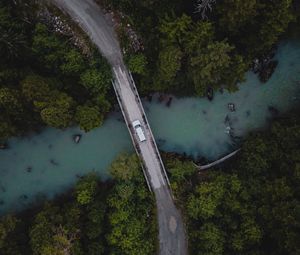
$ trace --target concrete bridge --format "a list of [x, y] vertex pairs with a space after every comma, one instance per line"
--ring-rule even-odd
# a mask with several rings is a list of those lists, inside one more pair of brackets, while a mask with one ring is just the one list
[[[169, 184], [169, 181], [159, 152], [146, 115], [133, 79], [130, 73], [124, 64], [119, 44], [111, 21], [93, 1], [94, 0], [53, 0], [55, 4], [81, 26], [81, 27], [89, 36], [101, 52], [108, 60], [112, 67], [114, 78], [113, 85], [120, 106], [136, 151], [141, 160], [145, 177], [150, 190], [155, 194], [157, 210], [159, 231], [159, 254], [164, 255], [187, 255], [187, 244], [184, 226], [182, 218], [174, 203]], [[140, 142], [131, 124], [135, 120], [139, 119], [145, 134], [146, 141]]]

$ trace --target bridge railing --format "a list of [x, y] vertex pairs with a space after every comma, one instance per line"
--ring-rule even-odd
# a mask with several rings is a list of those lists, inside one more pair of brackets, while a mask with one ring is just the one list
[[122, 104], [122, 100], [118, 91], [116, 82], [113, 80], [112, 79], [112, 84], [121, 110], [125, 120], [125, 122], [129, 131], [132, 142], [137, 154], [138, 154], [143, 173], [146, 180], [147, 186], [151, 193], [152, 191], [152, 189], [148, 178], [149, 178], [146, 171], [145, 170], [146, 166], [144, 161], [142, 157], [141, 156], [139, 145], [137, 143], [133, 135], [133, 131], [131, 127], [131, 124], [129, 123], [128, 122], [129, 117]]
[[142, 105], [138, 91], [136, 87], [135, 82], [130, 71], [128, 71], [131, 82], [132, 88], [135, 94], [138, 101], [138, 104], [143, 115], [143, 119], [146, 125], [146, 126], [150, 133], [151, 137], [151, 142], [154, 147], [156, 155], [160, 163], [160, 166], [163, 171], [164, 175], [165, 178], [169, 187], [170, 187], [170, 182], [163, 163], [161, 158], [159, 150], [155, 141], [154, 136], [150, 127], [149, 122], [147, 118], [147, 116]]

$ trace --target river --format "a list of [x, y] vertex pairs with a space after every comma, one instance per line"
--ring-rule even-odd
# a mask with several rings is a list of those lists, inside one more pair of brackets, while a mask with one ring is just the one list
[[[234, 93], [216, 93], [214, 100], [210, 102], [204, 98], [174, 98], [170, 107], [166, 106], [165, 102], [160, 103], [156, 95], [151, 102], [143, 101], [152, 128], [160, 148], [164, 151], [183, 153], [198, 158], [202, 157], [212, 161], [236, 148], [236, 140], [231, 137], [243, 137], [251, 131], [264, 128], [270, 121], [276, 109], [282, 114], [300, 102], [300, 41], [290, 40], [280, 44], [275, 57], [280, 62], [269, 82], [261, 84], [256, 75], [251, 72], [246, 73], [247, 80], [239, 85], [240, 89]], [[50, 199], [71, 187], [79, 177], [93, 171], [101, 175], [104, 179], [109, 177], [108, 168], [113, 159], [121, 152], [134, 152], [127, 130], [120, 113], [111, 113], [103, 126], [91, 132], [85, 134], [77, 128], [70, 128], [64, 131], [48, 128], [41, 133], [22, 138], [14, 138], [9, 141], [10, 149], [0, 151], [0, 214], [11, 212], [25, 208], [38, 200]], [[73, 134], [82, 134], [82, 138], [79, 144], [75, 144], [72, 138]], [[228, 108], [228, 103], [234, 103], [236, 111], [232, 113]]]

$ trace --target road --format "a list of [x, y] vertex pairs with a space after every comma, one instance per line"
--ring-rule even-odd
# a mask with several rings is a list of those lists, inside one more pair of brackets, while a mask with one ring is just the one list
[[[182, 218], [174, 203], [168, 183], [168, 179], [150, 127], [133, 80], [123, 61], [120, 47], [109, 16], [105, 15], [97, 5], [91, 0], [53, 0], [55, 4], [81, 26], [98, 48], [111, 64], [114, 76], [114, 88], [136, 150], [140, 157], [143, 163], [144, 173], [148, 184], [155, 195], [158, 219], [159, 239], [159, 254], [164, 255], [183, 255], [187, 254], [187, 245], [184, 226]], [[139, 119], [142, 123], [146, 138], [146, 142], [140, 142], [131, 125], [132, 121]]]

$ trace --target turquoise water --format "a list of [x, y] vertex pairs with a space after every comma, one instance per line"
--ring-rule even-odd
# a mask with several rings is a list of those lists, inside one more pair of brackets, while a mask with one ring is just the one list
[[[288, 110], [300, 101], [300, 42], [290, 41], [281, 44], [276, 55], [279, 64], [271, 79], [265, 84], [261, 84], [253, 73], [247, 73], [247, 81], [240, 85], [240, 90], [235, 93], [216, 93], [214, 101], [210, 102], [206, 99], [194, 98], [173, 99], [171, 107], [167, 107], [165, 103], [159, 103], [156, 96], [151, 103], [145, 101], [145, 106], [155, 136], [161, 149], [165, 151], [174, 151], [198, 157], [204, 157], [210, 160], [217, 158], [233, 149], [236, 140], [231, 137], [244, 137], [249, 131], [264, 128], [271, 118], [270, 106], [275, 107], [281, 113]], [[75, 183], [78, 177], [92, 171], [97, 171], [104, 179], [108, 177], [107, 169], [114, 158], [122, 151], [133, 151], [129, 136], [120, 115], [115, 113], [110, 115], [102, 127], [85, 135], [75, 127], [62, 131], [51, 129], [47, 129], [40, 134], [22, 139], [11, 139], [9, 142], [11, 149], [0, 152], [0, 213], [12, 211], [23, 208], [36, 200], [36, 196], [40, 199], [51, 198], [69, 188]], [[75, 144], [71, 136], [78, 133], [83, 135], [79, 144]], [[234, 103], [236, 107], [236, 112], [229, 112], [228, 103]]]
[[[235, 143], [228, 132], [235, 136], [242, 137], [250, 131], [265, 127], [272, 115], [268, 107], [274, 107], [282, 113], [288, 110], [293, 106], [300, 102], [300, 41], [290, 41], [281, 44], [275, 57], [279, 62], [278, 66], [271, 78], [267, 83], [261, 84], [256, 75], [252, 71], [246, 74], [247, 80], [240, 85], [239, 91], [232, 93], [216, 93], [214, 100], [210, 103], [207, 99], [198, 98], [173, 99], [170, 109], [163, 104], [158, 103], [157, 99], [151, 104], [147, 103], [145, 104], [154, 134], [162, 150], [169, 151], [184, 152], [195, 157], [204, 157], [210, 160], [215, 159], [231, 150]], [[230, 112], [228, 108], [228, 103], [235, 103], [236, 112]]]

